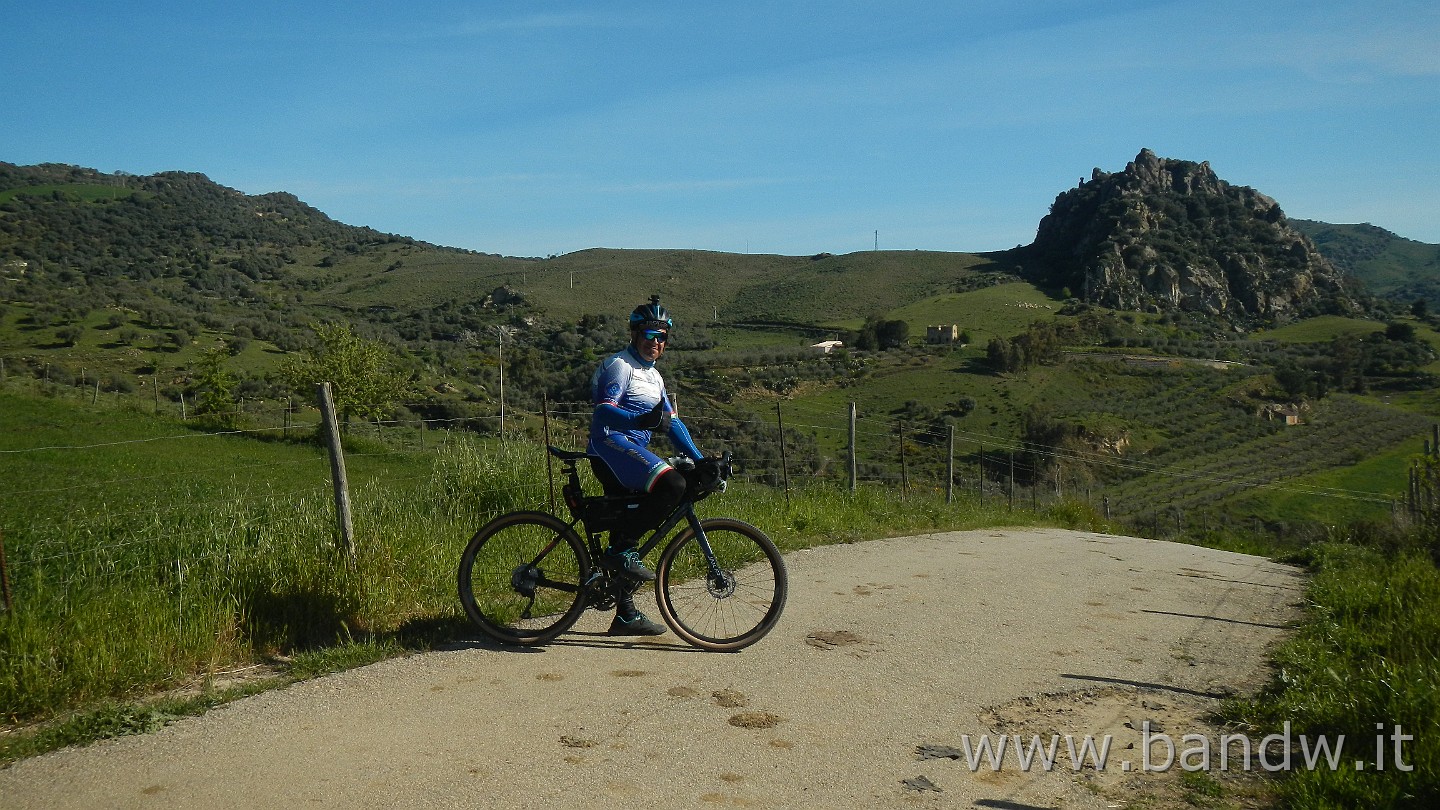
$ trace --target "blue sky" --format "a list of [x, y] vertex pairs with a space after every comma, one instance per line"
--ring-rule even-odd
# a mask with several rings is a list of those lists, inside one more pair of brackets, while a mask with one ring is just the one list
[[137, 174], [193, 170], [248, 194], [288, 190], [338, 220], [450, 246], [518, 256], [545, 256], [593, 247], [676, 248], [799, 255], [872, 249], [995, 250], [1029, 242], [1053, 199], [1096, 167], [1117, 172], [1145, 146], [1163, 157], [1208, 161], [1222, 179], [1270, 194], [1292, 217], [1377, 224], [1409, 238], [1440, 244], [1440, 3], [1426, 2], [1180, 2], [1049, 0], [711, 3], [659, 2], [89, 2], [0, 0], [0, 160], [21, 164], [55, 162]]

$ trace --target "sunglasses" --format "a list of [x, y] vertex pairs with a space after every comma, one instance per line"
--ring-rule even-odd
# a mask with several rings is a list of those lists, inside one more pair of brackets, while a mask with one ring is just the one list
[[641, 331], [641, 335], [644, 339], [664, 344], [668, 338], [668, 334], [665, 330], [651, 329]]

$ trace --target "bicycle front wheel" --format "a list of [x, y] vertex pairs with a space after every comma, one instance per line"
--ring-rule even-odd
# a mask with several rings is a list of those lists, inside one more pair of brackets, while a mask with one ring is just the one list
[[514, 512], [497, 517], [479, 530], [470, 540], [462, 555], [458, 572], [459, 597], [466, 614], [484, 633], [505, 644], [531, 645], [548, 641], [573, 626], [586, 607], [581, 585], [591, 572], [588, 554], [579, 536], [559, 518], [544, 512]]
[[696, 646], [713, 651], [737, 651], [763, 638], [774, 626], [783, 610], [788, 590], [787, 575], [781, 555], [769, 537], [751, 524], [728, 518], [703, 519], [700, 524], [717, 563], [712, 569], [693, 529], [687, 528], [666, 547], [657, 564], [657, 603], [663, 619], [677, 635]]

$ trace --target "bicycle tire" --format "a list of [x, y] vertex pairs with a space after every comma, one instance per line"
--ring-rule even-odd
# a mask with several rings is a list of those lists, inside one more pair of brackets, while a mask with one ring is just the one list
[[490, 521], [472, 537], [462, 554], [457, 575], [459, 598], [466, 614], [479, 629], [499, 642], [515, 645], [532, 645], [547, 642], [572, 627], [586, 608], [582, 585], [592, 572], [589, 556], [582, 540], [566, 523], [546, 512], [521, 512], [506, 513]]
[[724, 575], [718, 582], [709, 575], [706, 560], [692, 529], [687, 528], [668, 544], [657, 563], [656, 595], [661, 617], [676, 635], [695, 646], [717, 652], [735, 652], [760, 640], [774, 627], [783, 610], [788, 592], [788, 578], [781, 554], [766, 534], [746, 522], [728, 518], [709, 518], [700, 522]]

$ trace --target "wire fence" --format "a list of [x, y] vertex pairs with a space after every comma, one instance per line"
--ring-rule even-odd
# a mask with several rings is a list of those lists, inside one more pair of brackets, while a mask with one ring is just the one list
[[[807, 487], [883, 487], [901, 497], [1002, 499], [1009, 508], [1041, 509], [1062, 502], [1082, 503], [1132, 532], [1160, 538], [1226, 524], [1222, 505], [1148, 501], [1140, 490], [1115, 484], [1138, 478], [1212, 486], [1217, 502], [1226, 492], [1267, 490], [1388, 508], [1397, 524], [1407, 522], [1419, 506], [1414, 491], [1390, 494], [1297, 482], [1280, 475], [1158, 465], [1108, 453], [1038, 445], [953, 424], [913, 423], [895, 417], [858, 414], [853, 404], [834, 414], [811, 407], [790, 414], [782, 400], [770, 409], [741, 413], [703, 403], [679, 408], [702, 450], [736, 452], [738, 479], [789, 491]], [[158, 544], [144, 528], [167, 526], [202, 512], [244, 523], [267, 509], [310, 510], [319, 522], [334, 519], [331, 472], [322, 448], [308, 444], [322, 426], [317, 406], [290, 400], [240, 403], [226, 428], [188, 427], [171, 433], [65, 444], [11, 437], [0, 454], [10, 526], [0, 525], [0, 571], [8, 600], [10, 577], [61, 577], [99, 558], [95, 551], [52, 539], [75, 527], [108, 526], [95, 543], [112, 549]], [[433, 475], [426, 460], [450, 444], [475, 435], [536, 446], [543, 441], [576, 450], [585, 447], [592, 405], [587, 401], [544, 402], [540, 411], [514, 407], [498, 412], [429, 417], [420, 414], [430, 403], [405, 404], [397, 418], [353, 423], [346, 434], [361, 445], [347, 450], [347, 457], [360, 465], [359, 485], [420, 483]], [[185, 464], [87, 477], [86, 470], [115, 468], [93, 462], [98, 454], [127, 453], [145, 445], [152, 455], [184, 458]], [[227, 460], [237, 440], [275, 441], [305, 451], [276, 459]], [[130, 491], [173, 492], [168, 501], [127, 504], [115, 494]], [[223, 562], [226, 549], [189, 557], [190, 564]], [[90, 406], [125, 408], [118, 400], [108, 406], [92, 395]], [[1275, 531], [1257, 520], [1255, 531]], [[12, 519], [25, 514], [23, 526]]]

